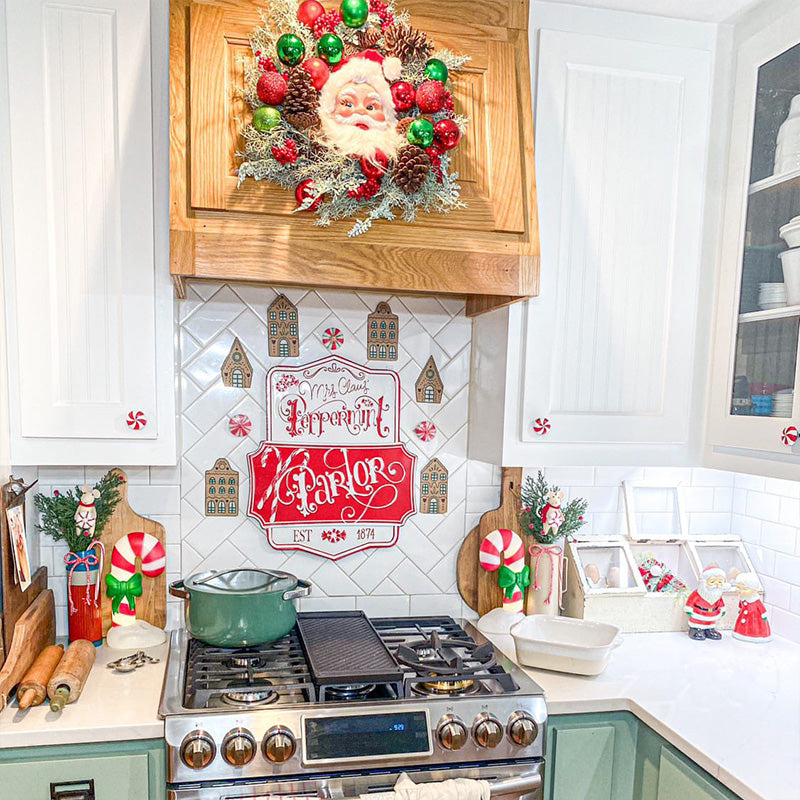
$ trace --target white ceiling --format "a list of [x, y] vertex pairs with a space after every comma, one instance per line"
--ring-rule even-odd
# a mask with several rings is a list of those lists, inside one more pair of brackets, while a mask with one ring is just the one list
[[[547, 0], [551, 2], [558, 2], [590, 7], [604, 8], [707, 22], [727, 22], [745, 11], [766, 1], [764, 0]], [[536, 0], [532, 1], [535, 10]]]

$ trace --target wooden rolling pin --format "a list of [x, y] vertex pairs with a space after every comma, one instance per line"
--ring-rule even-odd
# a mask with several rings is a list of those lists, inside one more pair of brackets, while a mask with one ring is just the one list
[[96, 653], [94, 645], [87, 640], [76, 640], [70, 644], [49, 681], [47, 692], [50, 699], [50, 709], [55, 712], [61, 711], [65, 705], [76, 701], [80, 695], [95, 659]]
[[30, 707], [39, 705], [46, 699], [48, 683], [56, 669], [64, 653], [64, 645], [50, 645], [42, 650], [33, 664], [23, 678], [17, 690], [18, 705], [21, 710], [25, 710]]

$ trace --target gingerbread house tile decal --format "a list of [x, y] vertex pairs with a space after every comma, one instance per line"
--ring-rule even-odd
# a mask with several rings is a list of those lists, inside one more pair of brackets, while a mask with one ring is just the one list
[[438, 459], [434, 457], [422, 470], [420, 480], [420, 501], [421, 513], [432, 514], [443, 514], [447, 512], [448, 487], [448, 471]]
[[430, 356], [423, 368], [415, 384], [416, 392], [416, 400], [420, 403], [433, 403], [437, 404], [441, 403], [443, 391], [443, 384], [433, 356]]
[[228, 387], [241, 388], [250, 388], [252, 383], [253, 371], [251, 364], [238, 337], [234, 340], [228, 355], [222, 365], [221, 370], [221, 375], [224, 385]]
[[237, 516], [239, 504], [239, 473], [232, 468], [228, 460], [224, 458], [218, 458], [212, 469], [205, 472], [205, 516]]
[[369, 360], [393, 361], [398, 359], [398, 331], [399, 327], [398, 316], [392, 313], [389, 304], [384, 301], [379, 302], [374, 312], [368, 315], [367, 326], [367, 356]]
[[299, 325], [298, 312], [296, 306], [290, 302], [286, 296], [281, 293], [268, 308], [267, 316], [268, 336], [268, 351], [271, 358], [299, 357]]

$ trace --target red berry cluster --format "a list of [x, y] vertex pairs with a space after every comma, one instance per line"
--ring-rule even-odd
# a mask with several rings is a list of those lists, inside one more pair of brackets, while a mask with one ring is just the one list
[[314, 36], [318, 39], [322, 37], [325, 33], [334, 33], [336, 28], [342, 21], [341, 13], [337, 10], [332, 10], [325, 12], [318, 17], [314, 23], [313, 30]]
[[394, 15], [389, 11], [388, 4], [380, 0], [370, 0], [369, 5], [369, 12], [375, 14], [379, 17], [382, 29], [387, 26], [393, 24], [394, 20]]
[[278, 71], [277, 67], [272, 59], [262, 55], [262, 51], [256, 51], [255, 54], [259, 68], [263, 72], [276, 72]]
[[363, 201], [369, 200], [381, 189], [381, 179], [376, 177], [370, 177], [356, 189], [348, 191], [348, 197]]
[[296, 163], [298, 155], [294, 140], [286, 139], [283, 147], [272, 146], [271, 150], [274, 157], [280, 164], [284, 165], [288, 163]]
[[437, 182], [442, 183], [443, 175], [441, 163], [441, 149], [435, 144], [434, 144], [425, 149], [425, 151], [429, 158]]
[[454, 118], [455, 114], [454, 101], [451, 93], [448, 90], [445, 94], [444, 104], [443, 108], [447, 113], [450, 118]]

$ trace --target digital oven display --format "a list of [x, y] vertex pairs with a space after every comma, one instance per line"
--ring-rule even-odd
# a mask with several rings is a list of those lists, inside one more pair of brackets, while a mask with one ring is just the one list
[[306, 761], [319, 761], [402, 755], [428, 754], [430, 750], [429, 731], [426, 713], [422, 711], [346, 716], [331, 718], [305, 718], [304, 723]]

